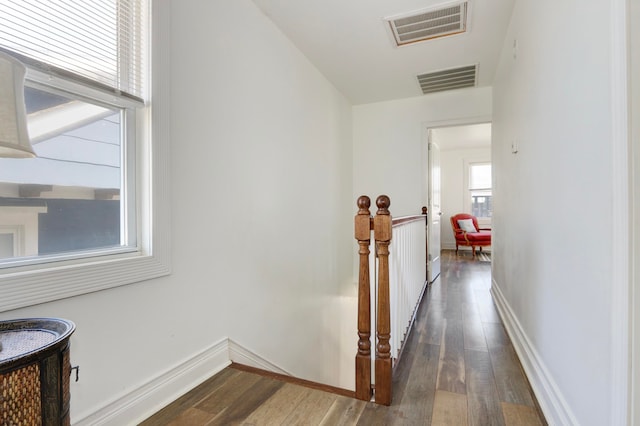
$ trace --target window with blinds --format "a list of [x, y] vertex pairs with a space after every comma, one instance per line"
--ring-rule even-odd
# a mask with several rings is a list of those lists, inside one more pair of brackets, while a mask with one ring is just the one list
[[469, 180], [468, 185], [470, 200], [471, 214], [479, 218], [490, 218], [492, 215], [492, 170], [491, 163], [471, 163], [468, 170]]
[[137, 158], [139, 129], [147, 127], [145, 108], [147, 73], [148, 6], [145, 0], [0, 0], [0, 49], [27, 65], [27, 78], [24, 96], [26, 106], [29, 137], [37, 158], [23, 159], [0, 158], [0, 269], [59, 260], [74, 261], [104, 255], [130, 253], [139, 250], [138, 238], [140, 221], [137, 216], [143, 194], [136, 194], [136, 179], [140, 179], [143, 158]]
[[145, 97], [145, 77], [146, 14], [147, 6], [143, 0], [2, 0], [0, 4], [0, 47], [12, 54], [28, 66], [44, 72], [72, 78], [94, 86], [143, 101]]

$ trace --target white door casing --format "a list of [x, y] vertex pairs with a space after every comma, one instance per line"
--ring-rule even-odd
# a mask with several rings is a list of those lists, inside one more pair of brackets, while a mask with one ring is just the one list
[[440, 263], [441, 241], [440, 237], [441, 227], [441, 182], [440, 159], [440, 151], [438, 145], [430, 141], [431, 137], [431, 130], [429, 130], [428, 155], [428, 171], [429, 175], [428, 198], [428, 217], [429, 221], [428, 230], [428, 256], [429, 260], [428, 269], [428, 280], [431, 284], [440, 275]]

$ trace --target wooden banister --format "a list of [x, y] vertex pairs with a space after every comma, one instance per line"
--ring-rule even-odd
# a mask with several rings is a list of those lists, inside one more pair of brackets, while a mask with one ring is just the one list
[[[427, 237], [425, 240], [425, 256], [426, 254], [425, 261], [425, 280], [428, 285], [429, 275], [428, 269], [429, 265], [429, 259], [428, 238], [428, 234], [427, 232]], [[425, 205], [422, 208], [422, 215], [424, 215], [425, 219], [425, 225], [428, 229], [428, 209]]]
[[406, 216], [392, 219], [392, 226], [395, 227], [405, 224], [418, 221], [423, 222], [424, 222], [425, 219], [423, 215], [415, 215], [413, 216]]
[[389, 211], [390, 201], [389, 196], [382, 195], [377, 198], [376, 203], [378, 210], [374, 219], [374, 235], [378, 258], [378, 271], [377, 338], [375, 366], [375, 402], [379, 404], [390, 405], [391, 401], [392, 369], [392, 363], [390, 349], [390, 308], [389, 285], [389, 246], [392, 235], [392, 219]]
[[369, 255], [370, 236], [372, 225], [372, 221], [369, 208], [371, 203], [370, 198], [366, 196], [362, 196], [357, 199], [358, 212], [355, 218], [355, 238], [358, 242], [359, 246], [358, 317], [358, 351], [356, 357], [356, 398], [368, 402], [371, 398], [371, 343], [370, 339], [371, 333], [370, 292]]
[[[377, 213], [372, 219], [370, 210], [371, 202], [369, 197], [363, 195], [357, 199], [358, 211], [354, 219], [355, 237], [359, 244], [358, 301], [358, 349], [355, 360], [356, 378], [356, 398], [367, 401], [371, 400], [372, 392], [372, 366], [375, 373], [374, 400], [377, 404], [390, 405], [392, 398], [392, 373], [393, 367], [392, 348], [395, 344], [399, 356], [399, 341], [391, 341], [392, 326], [394, 335], [405, 337], [407, 332], [404, 325], [391, 324], [392, 310], [390, 303], [391, 296], [390, 281], [390, 245], [395, 226], [403, 239], [399, 240], [400, 244], [394, 252], [394, 258], [400, 253], [417, 253], [411, 244], [412, 239], [407, 232], [423, 232], [424, 214], [393, 219], [389, 211], [390, 198], [383, 194], [376, 199]], [[394, 281], [394, 293], [397, 300], [398, 289], [404, 294], [400, 305], [396, 299], [394, 321], [407, 321], [410, 329], [417, 304], [414, 299], [420, 299], [424, 291], [421, 268], [416, 269], [411, 264], [411, 257], [407, 257], [409, 275], [413, 276], [409, 287], [405, 287], [406, 281], [401, 282], [402, 287], [396, 287], [399, 283]], [[373, 231], [378, 268], [376, 276], [378, 284], [370, 282], [370, 255], [371, 231]], [[377, 289], [376, 302], [375, 326], [372, 325], [371, 299], [372, 293], [371, 284]], [[371, 338], [372, 326], [376, 331], [375, 358], [371, 356]], [[416, 264], [421, 265], [422, 254]], [[416, 284], [420, 287], [416, 297]], [[396, 318], [401, 311], [402, 320]], [[416, 270], [418, 279], [416, 283]]]
[[[369, 197], [363, 195], [357, 199], [358, 211], [354, 219], [355, 237], [359, 244], [358, 301], [358, 349], [355, 360], [356, 378], [355, 398], [366, 401], [371, 400], [373, 388], [374, 401], [379, 404], [390, 405], [392, 398], [392, 373], [394, 361], [392, 357], [392, 346], [398, 361], [402, 350], [402, 344], [412, 326], [419, 303], [426, 287], [426, 280], [422, 279], [424, 272], [420, 265], [423, 259], [421, 242], [412, 237], [420, 234], [425, 235], [425, 230], [422, 223], [425, 223], [426, 207], [422, 209], [422, 214], [393, 219], [389, 211], [390, 201], [389, 196], [381, 195], [376, 199], [377, 213], [372, 219], [370, 210], [371, 202]], [[370, 254], [371, 232], [373, 230], [378, 268], [375, 284], [377, 308], [376, 315], [372, 317], [371, 309]], [[390, 289], [390, 245], [394, 231], [398, 236], [397, 246], [393, 247], [394, 288]], [[372, 326], [376, 330], [375, 359], [372, 365], [371, 338]], [[403, 279], [399, 280], [397, 267], [403, 265]], [[375, 375], [375, 384], [372, 388], [372, 367]], [[395, 306], [390, 307], [392, 289]], [[375, 317], [375, 327], [371, 324]], [[395, 323], [391, 324], [392, 315]], [[391, 339], [393, 326], [393, 342]]]

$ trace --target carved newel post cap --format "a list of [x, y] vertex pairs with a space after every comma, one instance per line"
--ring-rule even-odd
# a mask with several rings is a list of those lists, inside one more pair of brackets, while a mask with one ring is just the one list
[[376, 204], [378, 208], [378, 210], [377, 214], [386, 215], [390, 214], [389, 213], [390, 199], [388, 196], [384, 195], [380, 195], [376, 200]]
[[422, 209], [422, 214], [425, 215], [428, 213], [428, 208], [425, 206], [423, 206]]
[[361, 195], [357, 200], [357, 205], [359, 209], [358, 213], [367, 214], [369, 213], [369, 208], [371, 204], [371, 201], [369, 197], [365, 195]]

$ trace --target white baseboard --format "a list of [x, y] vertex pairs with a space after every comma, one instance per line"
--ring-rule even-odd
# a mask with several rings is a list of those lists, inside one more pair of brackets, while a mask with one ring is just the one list
[[80, 419], [72, 419], [72, 425], [77, 426], [95, 426], [110, 425], [117, 426], [137, 424], [220, 371], [230, 364], [229, 353], [229, 340], [225, 338], [193, 357], [169, 370], [136, 389], [120, 397], [96, 411]]
[[94, 412], [77, 419], [73, 418], [71, 423], [75, 426], [111, 426], [134, 425], [139, 423], [225, 368], [233, 362], [281, 374], [290, 375], [290, 373], [261, 357], [231, 339], [225, 338], [193, 357], [179, 364], [127, 394], [121, 396]]
[[552, 376], [524, 331], [501, 291], [495, 280], [492, 280], [491, 292], [502, 320], [537, 399], [541, 409], [549, 425], [579, 425], [578, 421], [557, 386]]
[[259, 356], [250, 350], [244, 347], [231, 339], [229, 339], [229, 356], [230, 360], [236, 363], [272, 372], [291, 376], [290, 373], [267, 360]]

